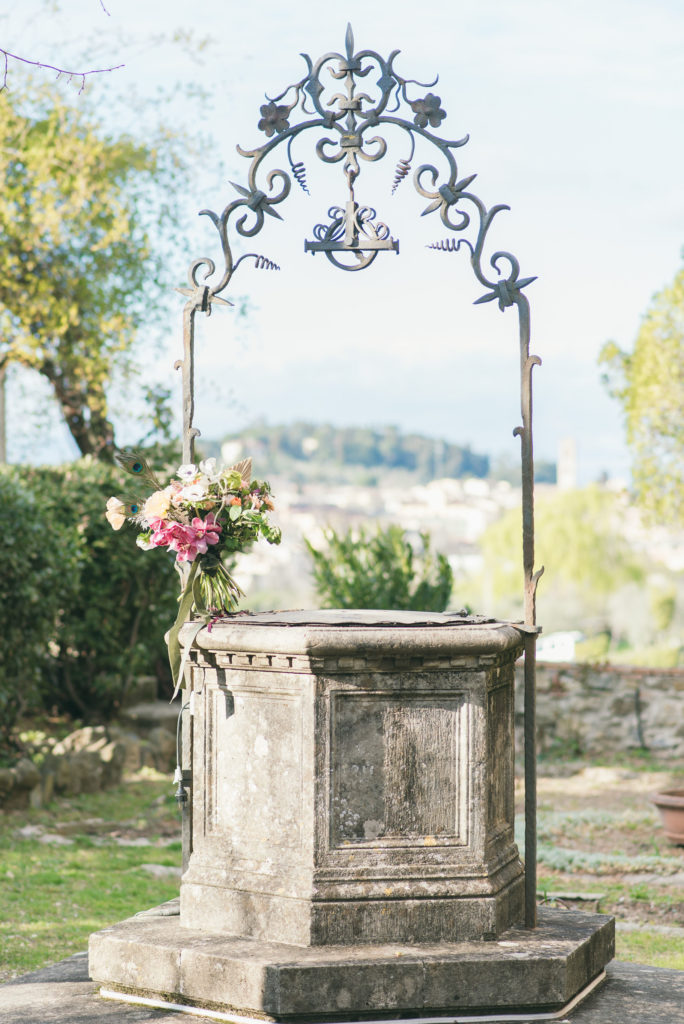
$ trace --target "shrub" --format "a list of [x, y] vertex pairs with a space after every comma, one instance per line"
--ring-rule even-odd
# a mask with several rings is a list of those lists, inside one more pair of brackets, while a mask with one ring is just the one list
[[66, 543], [66, 532], [59, 523], [48, 536], [42, 509], [11, 467], [0, 467], [0, 534], [2, 538], [3, 555], [0, 576], [0, 606], [3, 612], [0, 634], [0, 757], [11, 749], [12, 730], [19, 715], [36, 703], [42, 668], [58, 611], [61, 580], [65, 572], [73, 572], [73, 556]]
[[51, 644], [43, 659], [40, 690], [45, 706], [86, 719], [108, 717], [117, 710], [134, 676], [151, 673], [168, 680], [166, 648], [163, 637], [177, 615], [178, 578], [171, 559], [163, 550], [144, 552], [137, 547], [129, 529], [114, 533], [104, 517], [106, 501], [113, 494], [120, 494], [126, 483], [117, 467], [87, 458], [59, 467], [21, 467], [17, 476], [32, 493], [41, 533], [42, 551], [48, 548], [59, 555], [60, 569], [52, 581], [52, 606], [58, 604], [52, 625]]
[[327, 550], [317, 550], [309, 541], [305, 541], [313, 562], [313, 574], [317, 592], [326, 607], [406, 610], [443, 611], [449, 602], [453, 584], [453, 572], [445, 555], [431, 552], [429, 533], [420, 534], [422, 550], [418, 555], [399, 526], [391, 525], [385, 531], [379, 527], [374, 535], [368, 536], [363, 527], [356, 533], [350, 529], [345, 535], [339, 535], [332, 527], [324, 531]]

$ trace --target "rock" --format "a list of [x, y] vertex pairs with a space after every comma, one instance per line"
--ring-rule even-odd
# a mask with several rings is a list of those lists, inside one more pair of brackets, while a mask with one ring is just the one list
[[155, 702], [157, 698], [157, 680], [156, 676], [140, 676], [133, 679], [123, 699], [122, 704], [125, 709], [136, 704], [143, 703]]
[[29, 805], [29, 790], [18, 790], [14, 789], [2, 799], [2, 810], [21, 810], [26, 809]]
[[172, 771], [176, 763], [176, 737], [165, 728], [161, 727], [157, 727], [149, 732], [148, 741], [154, 752], [157, 768], [162, 771], [167, 770]]
[[15, 788], [29, 790], [33, 789], [40, 781], [40, 772], [34, 763], [29, 758], [22, 758], [9, 770], [13, 773], [15, 781]]
[[126, 757], [126, 745], [119, 741], [111, 739], [108, 743], [101, 747], [98, 751], [101, 763], [103, 775], [102, 781], [103, 787], [107, 787], [117, 785], [121, 780]]
[[102, 827], [107, 828], [111, 827], [111, 824], [107, 824], [102, 818], [91, 818], [87, 819], [80, 819], [56, 823], [53, 827], [61, 835], [79, 835], [88, 834], [102, 830]]
[[0, 799], [1, 799], [14, 788], [15, 783], [15, 779], [10, 769], [6, 768], [0, 768]]
[[71, 761], [65, 756], [58, 757], [53, 754], [54, 760], [52, 763], [54, 765], [55, 781], [54, 785], [56, 790], [61, 793], [71, 792], [72, 776], [73, 775]]
[[107, 745], [109, 741], [107, 735], [102, 735], [95, 739], [84, 748], [89, 752], [101, 752]]
[[27, 825], [22, 828], [17, 830], [17, 834], [22, 838], [29, 839], [36, 838], [43, 834], [43, 827], [36, 825]]
[[127, 726], [132, 726], [137, 730], [146, 731], [159, 727], [165, 728], [175, 736], [178, 715], [181, 707], [178, 702], [172, 705], [165, 701], [156, 701], [150, 702], [145, 702], [123, 709], [121, 713], [121, 719]]
[[156, 878], [180, 878], [182, 874], [182, 869], [181, 867], [152, 864], [142, 864], [141, 868]]
[[[564, 744], [593, 755], [640, 748], [644, 741], [653, 754], [663, 759], [684, 756], [684, 727], [681, 714], [681, 693], [684, 688], [684, 669], [646, 669], [630, 666], [596, 666], [580, 664], [553, 664], [539, 661], [537, 665], [537, 699], [538, 747], [540, 751]], [[518, 741], [522, 746], [522, 669], [518, 666], [516, 689], [516, 726]]]
[[137, 734], [131, 730], [115, 726], [109, 731], [113, 741], [122, 749], [121, 775], [131, 774], [139, 770], [145, 762], [142, 747], [143, 742]]
[[[73, 776], [72, 781], [72, 789], [74, 793], [79, 792], [90, 793], [99, 791], [102, 787], [102, 781], [104, 773], [101, 759], [96, 752], [83, 749], [71, 758]], [[78, 784], [78, 789], [74, 788]]]
[[74, 840], [70, 838], [52, 833], [46, 833], [38, 837], [38, 841], [43, 844], [50, 845], [66, 846], [74, 844]]
[[75, 731], [62, 739], [53, 749], [53, 753], [60, 755], [78, 750], [83, 749], [93, 740], [94, 731], [94, 727], [88, 726]]
[[50, 803], [54, 795], [55, 779], [55, 773], [51, 770], [44, 770], [42, 776], [42, 794], [43, 802], [46, 804]]

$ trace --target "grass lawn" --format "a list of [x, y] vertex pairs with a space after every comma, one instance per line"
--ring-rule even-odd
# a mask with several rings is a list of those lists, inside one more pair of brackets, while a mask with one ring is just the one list
[[86, 949], [90, 933], [178, 895], [178, 877], [155, 877], [143, 865], [179, 868], [181, 861], [180, 827], [170, 778], [149, 773], [108, 792], [57, 800], [46, 809], [8, 812], [1, 816], [0, 859], [0, 982]]
[[[684, 847], [672, 845], [664, 836], [657, 811], [647, 798], [650, 793], [673, 786], [684, 777], [684, 764], [637, 755], [611, 763], [583, 760], [542, 760], [539, 764], [538, 795], [538, 889], [539, 893], [603, 894], [597, 909], [616, 918], [616, 959], [684, 970]], [[587, 910], [595, 904], [564, 900], [565, 905]], [[518, 810], [522, 810], [522, 788], [519, 789]], [[522, 819], [518, 819], [517, 832], [522, 836]]]

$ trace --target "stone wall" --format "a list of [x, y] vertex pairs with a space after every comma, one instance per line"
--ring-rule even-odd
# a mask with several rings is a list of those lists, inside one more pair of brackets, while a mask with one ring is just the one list
[[171, 774], [175, 763], [175, 733], [160, 725], [134, 732], [125, 724], [107, 726], [88, 726], [77, 730], [59, 741], [48, 738], [43, 749], [33, 751], [33, 760], [28, 755], [9, 768], [0, 768], [0, 811], [32, 806], [39, 807], [50, 802], [54, 796], [68, 796], [86, 792], [95, 792], [119, 784], [123, 777], [146, 767]]
[[[656, 757], [684, 757], [684, 670], [585, 665], [569, 663], [537, 663], [537, 752], [601, 755], [646, 748]], [[126, 710], [119, 725], [82, 728], [46, 750], [36, 763], [26, 756], [11, 768], [0, 768], [0, 811], [29, 805], [38, 806], [51, 800], [52, 796], [99, 790], [118, 783], [123, 776], [146, 766], [171, 773], [175, 764], [175, 716], [179, 710], [159, 702], [147, 702]], [[521, 662], [516, 667], [516, 750], [522, 752], [523, 671]]]
[[[537, 668], [537, 753], [552, 751], [596, 755], [647, 748], [655, 757], [684, 757], [684, 669], [654, 669], [607, 665], [601, 666], [567, 663], [538, 663]], [[523, 664], [516, 666], [516, 717], [518, 750], [522, 751]]]

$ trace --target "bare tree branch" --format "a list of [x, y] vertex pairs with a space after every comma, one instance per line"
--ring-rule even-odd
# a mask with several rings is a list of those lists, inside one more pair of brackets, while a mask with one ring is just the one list
[[85, 88], [85, 80], [87, 76], [114, 71], [126, 66], [123, 64], [106, 68], [83, 71], [72, 71], [49, 64], [36, 61], [14, 54], [0, 47], [0, 52], [3, 56], [4, 66], [0, 88], [0, 92], [4, 91], [7, 87], [9, 60], [13, 60], [36, 67], [48, 69], [57, 72], [57, 78], [66, 75], [70, 82], [73, 78], [82, 80], [79, 93]]

